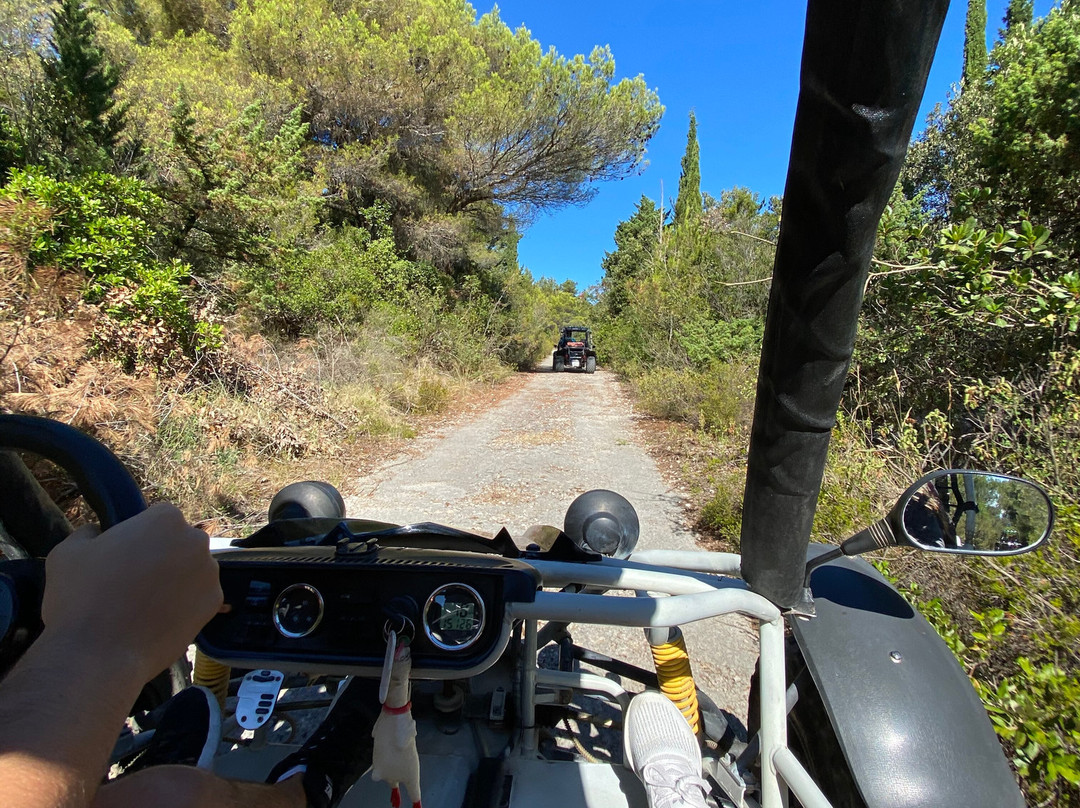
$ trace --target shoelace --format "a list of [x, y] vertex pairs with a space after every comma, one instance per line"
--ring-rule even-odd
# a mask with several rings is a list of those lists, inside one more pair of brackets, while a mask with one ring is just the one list
[[685, 773], [685, 763], [680, 762], [658, 761], [645, 765], [640, 776], [644, 784], [655, 788], [670, 790], [663, 796], [667, 799], [658, 800], [650, 808], [660, 808], [672, 805], [676, 800], [680, 803], [698, 806], [706, 805], [705, 799], [709, 792], [709, 786], [706, 780], [699, 775]]

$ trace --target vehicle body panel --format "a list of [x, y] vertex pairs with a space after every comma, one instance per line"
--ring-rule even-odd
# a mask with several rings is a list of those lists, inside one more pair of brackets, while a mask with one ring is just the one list
[[817, 617], [792, 619], [793, 633], [825, 706], [844, 755], [866, 804], [875, 808], [913, 808], [932, 805], [1024, 806], [1024, 801], [981, 702], [957, 660], [932, 627], [872, 566], [858, 558], [842, 558], [815, 569], [811, 581]]

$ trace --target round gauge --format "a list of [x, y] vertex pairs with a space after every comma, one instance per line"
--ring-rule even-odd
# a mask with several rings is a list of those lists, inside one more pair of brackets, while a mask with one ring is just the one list
[[443, 650], [456, 651], [468, 648], [480, 638], [485, 625], [485, 612], [483, 600], [475, 589], [465, 584], [453, 583], [440, 586], [431, 595], [424, 606], [423, 619], [425, 633], [432, 643]]
[[273, 608], [273, 622], [279, 632], [284, 636], [290, 638], [300, 638], [311, 634], [321, 622], [324, 612], [324, 601], [318, 590], [309, 584], [295, 584], [286, 588], [278, 595]]

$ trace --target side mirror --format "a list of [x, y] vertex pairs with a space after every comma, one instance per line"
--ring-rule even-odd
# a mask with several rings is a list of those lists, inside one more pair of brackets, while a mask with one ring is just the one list
[[564, 518], [564, 532], [582, 550], [620, 559], [628, 558], [636, 546], [639, 535], [639, 520], [635, 510], [629, 501], [615, 492], [597, 489], [580, 494], [570, 505]]
[[892, 546], [902, 545], [933, 552], [991, 556], [1016, 555], [1034, 550], [1048, 539], [1054, 524], [1054, 508], [1045, 490], [1035, 483], [1008, 475], [962, 470], [944, 470], [926, 475], [907, 489], [887, 516], [846, 540], [838, 547], [818, 555], [806, 564], [806, 586], [812, 569], [843, 555], [852, 556]]
[[1031, 551], [1046, 541], [1053, 527], [1054, 510], [1048, 495], [1040, 486], [1025, 480], [1000, 474], [950, 470], [935, 473], [921, 479], [906, 491], [889, 516], [899, 542], [927, 551], [979, 555], [1012, 555]]

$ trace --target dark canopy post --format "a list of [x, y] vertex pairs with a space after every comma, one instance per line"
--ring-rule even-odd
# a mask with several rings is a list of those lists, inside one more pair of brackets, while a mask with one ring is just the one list
[[808, 7], [799, 97], [759, 375], [745, 491], [741, 545], [743, 575], [753, 589], [783, 607], [793, 607], [802, 600], [806, 552], [830, 436], [852, 354], [857, 319], [879, 219], [898, 178], [948, 4], [947, 0], [811, 0]]

